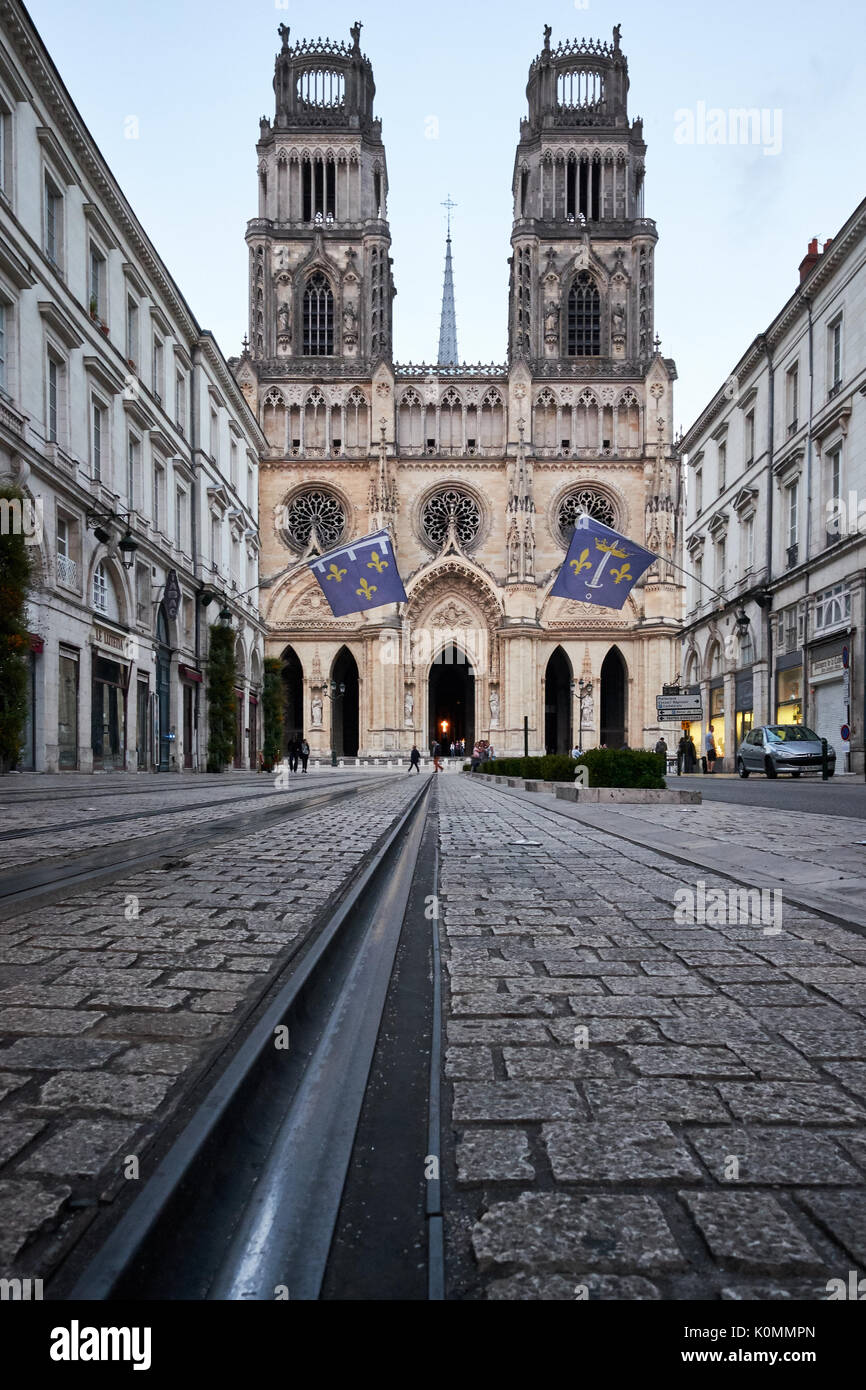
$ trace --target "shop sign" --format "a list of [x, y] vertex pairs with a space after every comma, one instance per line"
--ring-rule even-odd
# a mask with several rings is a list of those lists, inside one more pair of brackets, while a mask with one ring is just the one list
[[682, 693], [678, 695], [656, 696], [657, 715], [660, 720], [675, 722], [679, 722], [684, 719], [691, 720], [700, 720], [702, 716], [702, 705], [700, 695]]
[[181, 589], [176, 571], [171, 569], [167, 576], [163, 598], [165, 609], [170, 620], [174, 621], [178, 615], [181, 597]]
[[92, 628], [91, 639], [94, 645], [110, 652], [116, 657], [127, 660], [131, 659], [134, 639], [130, 634], [116, 631], [100, 623], [94, 623]]
[[811, 672], [813, 677], [842, 671], [844, 666], [843, 656], [841, 652], [835, 655], [818, 659], [813, 659], [811, 667]]

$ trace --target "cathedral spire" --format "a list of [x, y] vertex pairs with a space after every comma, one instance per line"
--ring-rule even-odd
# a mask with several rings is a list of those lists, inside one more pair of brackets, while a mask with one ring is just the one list
[[437, 361], [441, 365], [458, 365], [458, 355], [452, 262], [450, 221], [451, 209], [456, 206], [449, 196], [443, 204], [446, 208], [448, 217], [447, 228], [445, 268], [441, 316], [439, 345]]

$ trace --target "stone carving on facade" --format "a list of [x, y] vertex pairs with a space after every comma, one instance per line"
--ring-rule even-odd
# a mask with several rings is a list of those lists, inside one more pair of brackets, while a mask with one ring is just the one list
[[343, 310], [343, 346], [348, 351], [354, 351], [358, 341], [357, 322], [357, 313], [352, 303], [347, 303]]
[[406, 689], [404, 695], [404, 723], [408, 726], [412, 726], [414, 722], [414, 697], [411, 689]]
[[498, 688], [491, 688], [489, 699], [490, 711], [490, 728], [499, 728], [500, 706], [500, 698]]
[[594, 699], [591, 692], [583, 699], [581, 729], [594, 729]]
[[549, 300], [546, 305], [545, 312], [545, 343], [554, 345], [558, 342], [559, 330], [559, 304], [553, 300]]
[[317, 692], [313, 697], [311, 704], [311, 724], [313, 729], [318, 729], [322, 728], [323, 700]]

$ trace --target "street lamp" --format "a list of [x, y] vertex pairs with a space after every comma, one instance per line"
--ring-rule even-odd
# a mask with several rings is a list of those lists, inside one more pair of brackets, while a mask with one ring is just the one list
[[[346, 692], [346, 684], [343, 682], [337, 682], [332, 679], [328, 682], [327, 688], [323, 688], [323, 694], [332, 701], [332, 705], [336, 701], [342, 698]], [[337, 754], [334, 745], [334, 723], [333, 710], [332, 708], [331, 725], [331, 767], [337, 767]]]
[[231, 627], [232, 623], [232, 614], [226, 602], [224, 602], [218, 615], [218, 622], [224, 627]]
[[738, 636], [742, 639], [747, 635], [750, 627], [750, 619], [744, 607], [741, 603], [735, 614], [735, 629]]
[[129, 570], [133, 568], [135, 554], [138, 548], [137, 544], [134, 540], [128, 527], [125, 533], [118, 542], [118, 549], [121, 554], [121, 559], [123, 567]]
[[577, 746], [582, 748], [583, 714], [585, 701], [592, 694], [593, 683], [591, 678], [587, 679], [582, 677], [577, 682], [571, 681], [571, 688], [572, 694], [577, 693], [579, 702], [579, 728], [577, 740]]

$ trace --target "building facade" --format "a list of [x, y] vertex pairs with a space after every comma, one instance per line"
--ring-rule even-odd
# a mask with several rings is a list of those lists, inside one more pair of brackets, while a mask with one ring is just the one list
[[[275, 61], [275, 118], [262, 120], [258, 145], [259, 208], [249, 226], [250, 322], [248, 347], [232, 367], [267, 439], [260, 472], [262, 599], [269, 653], [283, 662], [287, 737], [304, 733], [314, 752], [378, 757], [443, 740], [489, 739], [501, 753], [533, 752], [599, 744], [645, 746], [658, 738], [654, 697], [678, 670], [682, 591], [678, 569], [682, 540], [680, 468], [672, 440], [674, 363], [661, 356], [654, 332], [653, 264], [657, 225], [643, 214], [645, 148], [641, 121], [628, 119], [628, 66], [618, 41], [551, 45], [549, 29], [530, 71], [513, 179], [514, 216], [508, 294], [509, 355], [504, 365], [398, 364], [393, 360], [388, 175], [380, 121], [373, 115], [374, 80], [355, 25], [349, 42], [291, 42], [281, 25], [282, 48]], [[550, 597], [577, 515], [587, 511], [653, 549], [661, 557], [619, 612]], [[334, 619], [307, 568], [309, 557], [384, 525], [390, 526], [409, 602], [347, 619]]]
[[683, 654], [683, 679], [703, 689], [702, 740], [710, 719], [727, 769], [734, 771], [737, 745], [755, 723], [800, 723], [812, 728], [837, 749], [837, 771], [864, 772], [864, 563], [866, 559], [866, 210], [864, 201], [823, 249], [813, 239], [799, 268], [800, 284], [770, 325], [756, 337], [681, 443], [688, 465], [687, 550], [695, 578], [688, 582]]
[[265, 440], [211, 334], [202, 330], [108, 169], [21, 4], [0, 2], [0, 478], [23, 487], [33, 518], [34, 587], [30, 606], [31, 662], [30, 712], [20, 766], [36, 770], [200, 770], [206, 765], [207, 630], [221, 611], [237, 632], [236, 766], [256, 767], [261, 735], [257, 713], [262, 676], [263, 628], [257, 612], [258, 550], [258, 464]]

